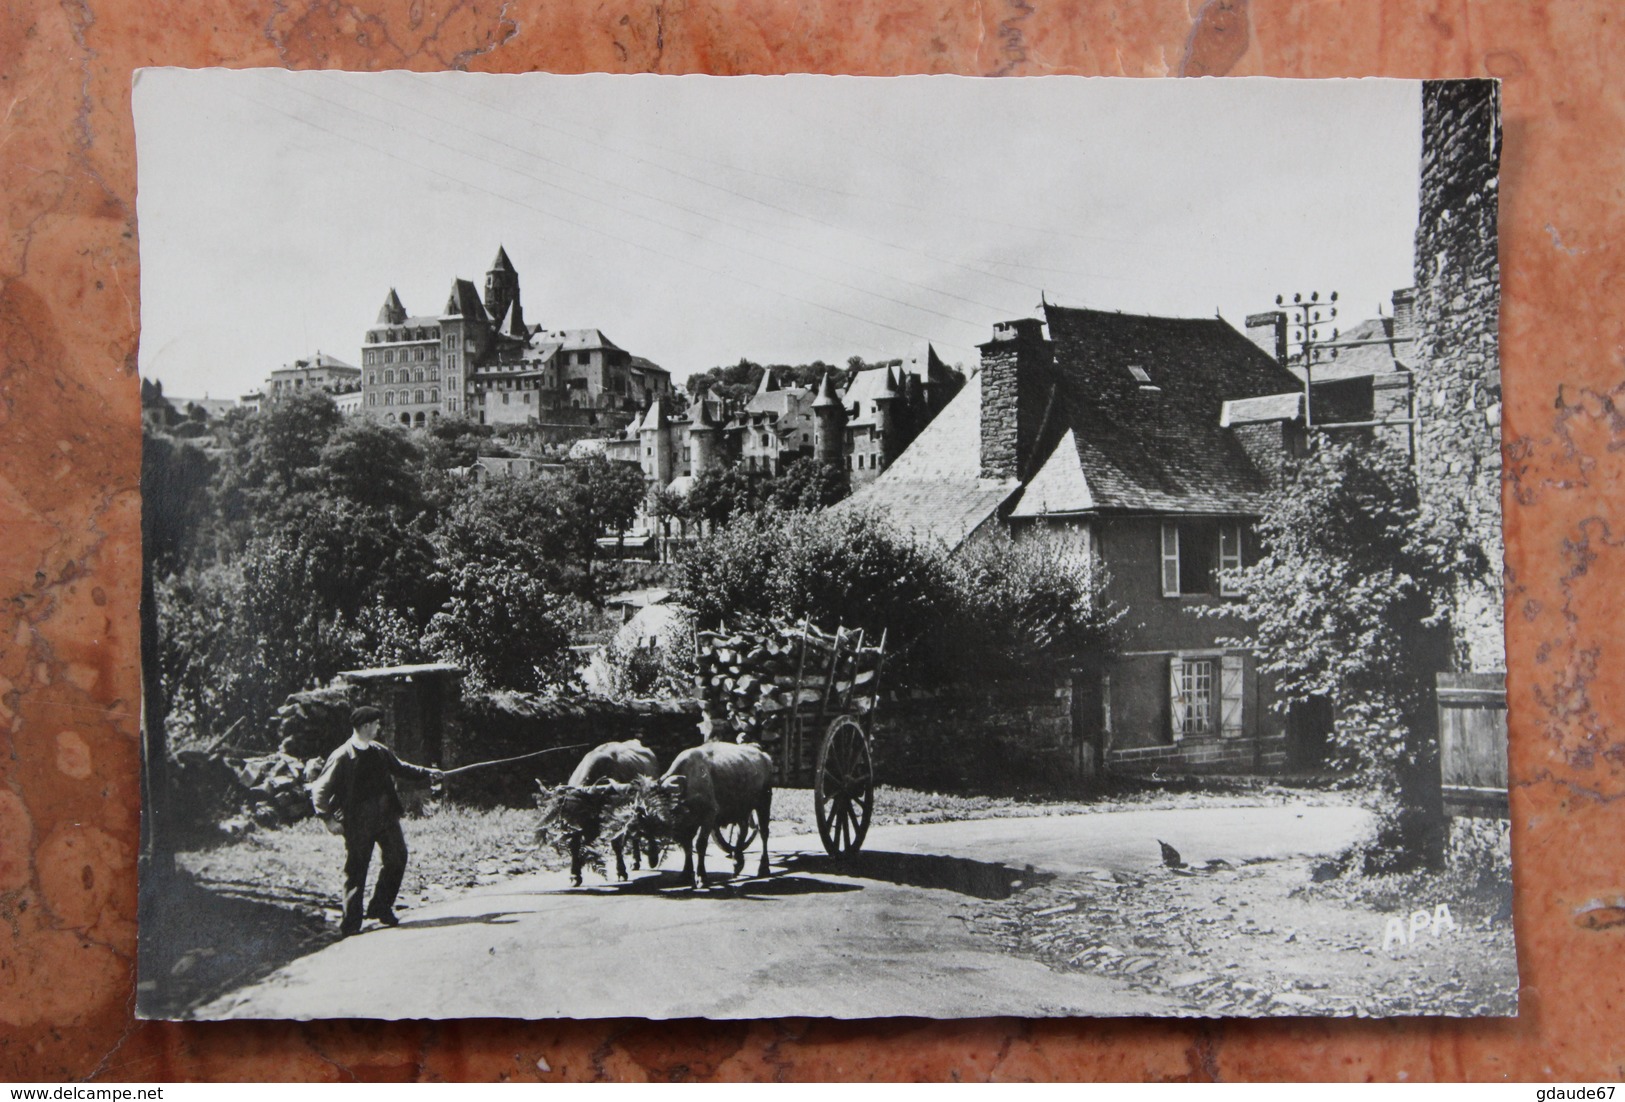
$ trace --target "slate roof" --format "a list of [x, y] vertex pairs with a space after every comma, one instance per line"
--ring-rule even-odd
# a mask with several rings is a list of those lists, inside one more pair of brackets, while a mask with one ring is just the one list
[[406, 312], [395, 289], [391, 288], [377, 318], [377, 324], [383, 325], [392, 323], [394, 319], [404, 317]]
[[459, 316], [469, 319], [486, 320], [488, 316], [480, 294], [471, 281], [457, 277], [453, 283], [445, 308], [445, 317]]
[[[380, 332], [391, 329], [407, 329], [422, 328], [430, 330], [430, 335], [420, 339], [426, 341], [439, 339], [440, 316], [406, 316], [399, 321], [391, 323], [378, 323], [368, 328], [368, 332]], [[406, 341], [399, 341], [393, 343], [410, 343], [420, 338], [412, 338]], [[373, 343], [392, 343], [387, 340]]]
[[294, 374], [315, 370], [322, 370], [348, 376], [360, 377], [361, 369], [324, 352], [318, 352], [310, 356], [303, 357], [276, 369], [270, 373], [273, 378], [282, 374]]
[[855, 373], [842, 396], [849, 418], [849, 424], [855, 426], [874, 423], [873, 402], [878, 398], [897, 398], [897, 387], [892, 367], [887, 365], [863, 369]]
[[1078, 461], [1075, 434], [1069, 429], [1058, 444], [1047, 461], [1025, 486], [1018, 504], [1010, 511], [1012, 517], [1034, 517], [1043, 515], [1084, 513], [1095, 509], [1097, 504], [1081, 465]]
[[549, 331], [539, 331], [533, 336], [551, 342], [556, 341], [562, 349], [569, 351], [601, 349], [620, 350], [618, 346], [595, 327], [585, 329], [569, 329]]
[[631, 370], [648, 374], [670, 375], [670, 371], [644, 357], [633, 355], [630, 360], [628, 365]]
[[[1219, 425], [1224, 402], [1292, 392], [1299, 384], [1293, 375], [1221, 318], [1174, 318], [1134, 315], [1047, 305], [1045, 310], [1055, 358], [1056, 420], [1043, 441], [1045, 467], [1059, 449], [1048, 444], [1070, 429], [1071, 447], [1060, 455], [1074, 454], [1098, 510], [1198, 514], [1257, 512], [1266, 483], [1234, 436]], [[1141, 367], [1154, 390], [1137, 382], [1129, 367]]]
[[973, 376], [948, 405], [922, 431], [898, 459], [872, 482], [832, 508], [845, 511], [870, 511], [918, 538], [941, 541], [951, 549], [959, 546], [1020, 489], [1016, 480], [993, 480], [980, 478], [981, 384], [979, 375]]

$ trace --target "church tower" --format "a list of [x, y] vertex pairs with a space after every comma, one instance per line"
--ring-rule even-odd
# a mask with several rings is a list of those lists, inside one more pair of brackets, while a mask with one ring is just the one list
[[[505, 320], [510, 323], [506, 328], [513, 330], [522, 329], [524, 324], [519, 299], [519, 277], [503, 247], [499, 246], [499, 251], [485, 277], [484, 304], [488, 313], [500, 326]], [[511, 306], [512, 318], [508, 318]]]

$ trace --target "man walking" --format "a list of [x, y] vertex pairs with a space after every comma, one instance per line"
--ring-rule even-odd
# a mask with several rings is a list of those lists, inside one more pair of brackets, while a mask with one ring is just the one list
[[442, 771], [402, 762], [386, 745], [376, 741], [384, 714], [376, 707], [362, 705], [351, 712], [352, 737], [331, 754], [311, 790], [315, 811], [331, 824], [336, 820], [342, 830], [346, 848], [344, 909], [341, 937], [359, 932], [363, 921], [362, 898], [373, 847], [381, 851], [381, 866], [370, 905], [364, 915], [392, 927], [400, 922], [392, 909], [404, 875], [408, 854], [400, 823], [404, 809], [393, 780], [397, 776], [420, 780], [440, 780]]

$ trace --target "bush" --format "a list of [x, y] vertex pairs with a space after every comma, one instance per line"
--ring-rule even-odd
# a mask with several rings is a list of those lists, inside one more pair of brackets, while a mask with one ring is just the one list
[[785, 513], [771, 509], [739, 518], [696, 543], [679, 565], [675, 594], [703, 627], [746, 627], [772, 619], [795, 622], [805, 617], [825, 628], [862, 628], [872, 642], [887, 634], [887, 684], [927, 687], [969, 679], [1027, 678], [1098, 661], [1112, 646], [1111, 627], [1119, 617], [1100, 597], [1100, 580], [1071, 556], [1068, 545], [1040, 533], [1016, 541], [998, 534], [953, 556], [943, 546], [913, 541], [878, 516], [859, 512]]

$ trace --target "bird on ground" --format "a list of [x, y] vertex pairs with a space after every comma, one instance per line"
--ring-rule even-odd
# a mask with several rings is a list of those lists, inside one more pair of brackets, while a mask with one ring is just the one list
[[1161, 848], [1162, 861], [1167, 867], [1176, 869], [1184, 867], [1185, 863], [1176, 849], [1165, 842], [1158, 840], [1158, 844]]

